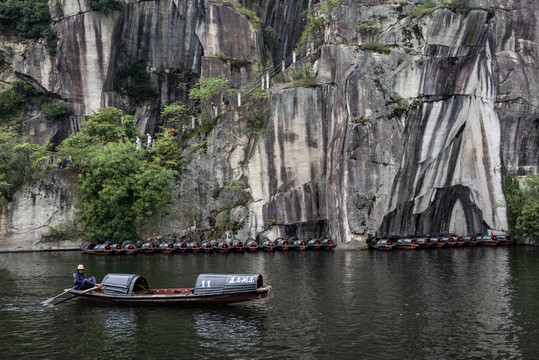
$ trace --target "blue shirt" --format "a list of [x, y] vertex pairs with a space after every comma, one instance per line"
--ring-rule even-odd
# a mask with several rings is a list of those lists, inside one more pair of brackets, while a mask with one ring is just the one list
[[84, 272], [80, 273], [78, 271], [73, 275], [74, 279], [74, 285], [78, 287], [80, 287], [80, 286], [86, 279]]

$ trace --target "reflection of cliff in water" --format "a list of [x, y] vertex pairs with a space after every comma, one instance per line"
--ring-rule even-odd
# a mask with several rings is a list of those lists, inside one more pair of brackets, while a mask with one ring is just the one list
[[510, 257], [511, 275], [510, 289], [512, 294], [510, 298], [510, 306], [514, 311], [513, 318], [516, 323], [520, 325], [518, 335], [513, 339], [522, 350], [522, 359], [531, 359], [536, 358], [539, 353], [539, 344], [537, 340], [539, 337], [539, 286], [537, 286], [537, 279], [539, 279], [539, 259], [536, 248], [532, 247], [522, 247]]
[[376, 311], [383, 308], [394, 309], [387, 312], [378, 312], [381, 323], [370, 330], [375, 333], [391, 332], [393, 327], [406, 327], [409, 335], [408, 341], [397, 341], [405, 352], [424, 353], [427, 358], [447, 358], [480, 357], [487, 352], [502, 358], [519, 358], [521, 351], [516, 340], [508, 341], [507, 334], [516, 334], [521, 330], [513, 321], [514, 315], [511, 303], [513, 293], [511, 271], [509, 264], [509, 253], [506, 248], [496, 249], [482, 248], [441, 249], [436, 251], [401, 251], [390, 253], [373, 252], [371, 256], [373, 267], [370, 272], [372, 285], [367, 287], [371, 292], [365, 311]]

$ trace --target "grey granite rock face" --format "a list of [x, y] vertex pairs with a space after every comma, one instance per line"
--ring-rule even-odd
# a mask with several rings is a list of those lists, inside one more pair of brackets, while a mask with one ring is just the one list
[[[278, 169], [288, 162], [304, 164], [302, 173], [314, 174], [309, 178], [290, 177], [276, 190], [268, 189], [261, 197], [270, 197], [265, 218], [284, 224], [324, 221], [330, 234], [342, 241], [376, 235], [446, 232], [464, 233], [507, 230], [507, 225], [502, 170], [521, 173], [537, 173], [537, 80], [537, 55], [536, 4], [532, 2], [492, 3], [474, 3], [466, 13], [456, 13], [448, 9], [439, 9], [419, 20], [405, 15], [413, 10], [383, 1], [371, 4], [344, 1], [332, 16], [336, 22], [329, 27], [328, 40], [335, 45], [322, 47], [317, 80], [335, 87], [331, 95], [325, 93], [326, 86], [319, 87], [319, 101], [313, 101], [299, 89], [294, 93], [276, 93], [273, 97], [294, 100], [274, 100], [273, 121], [278, 123], [274, 135], [280, 134], [284, 125], [297, 132], [296, 137], [306, 144], [305, 133], [317, 140], [322, 136], [305, 123], [314, 121], [319, 129], [336, 129], [322, 145], [303, 154], [291, 145], [282, 147], [284, 156], [263, 148], [262, 153], [278, 164], [270, 165]], [[377, 41], [392, 46], [390, 54], [361, 52], [361, 45], [368, 41]], [[316, 213], [320, 218], [307, 217], [303, 214], [311, 210], [313, 188], [325, 189], [314, 194], [325, 194]], [[300, 104], [291, 115], [287, 112], [288, 103]], [[313, 153], [330, 160], [326, 163], [313, 160]], [[333, 110], [325, 111], [320, 103]]]
[[66, 248], [77, 248], [76, 239], [64, 238], [58, 235], [65, 230], [67, 222], [76, 221], [76, 213], [75, 204], [78, 198], [78, 193], [76, 175], [70, 170], [55, 171], [48, 177], [17, 192], [11, 203], [0, 202], [0, 251], [24, 251], [47, 250]]
[[[146, 238], [168, 234], [210, 234], [213, 227], [234, 223], [238, 236], [253, 237], [259, 235], [312, 237], [324, 234], [341, 243], [366, 240], [370, 236], [439, 232], [467, 233], [508, 230], [502, 173], [536, 174], [539, 161], [539, 31], [537, 26], [539, 2], [470, 0], [467, 8], [456, 12], [442, 7], [419, 19], [413, 16], [418, 5], [386, 0], [359, 1], [345, 0], [327, 16], [326, 43], [311, 60], [318, 84], [313, 88], [273, 86], [269, 103], [269, 121], [261, 134], [246, 130], [252, 120], [242, 107], [223, 115], [205, 140], [206, 150], [202, 151], [195, 138], [185, 151], [186, 167], [177, 191], [178, 201], [172, 212], [163, 215], [150, 227], [139, 230]], [[189, 102], [186, 92], [176, 87], [186, 74], [211, 77], [223, 74], [239, 87], [249, 83], [263, 60], [262, 32], [230, 2], [197, 0], [132, 1], [124, 13], [115, 12], [106, 16], [89, 11], [88, 1], [55, 0], [50, 2], [59, 41], [55, 55], [48, 54], [43, 42], [6, 43], [15, 50], [10, 69], [2, 72], [2, 80], [10, 81], [19, 75], [71, 103], [75, 114], [61, 126], [44, 126], [43, 118], [35, 113], [31, 125], [37, 142], [44, 143], [77, 131], [80, 121], [103, 106], [116, 106], [136, 115], [140, 131], [152, 132], [165, 122], [159, 117], [163, 105], [176, 101]], [[306, 9], [316, 9], [319, 1], [258, 2], [265, 25], [279, 30], [271, 52], [275, 58], [289, 53], [303, 26], [297, 15]], [[156, 98], [136, 104], [114, 90], [114, 72], [138, 59], [145, 59]], [[4, 207], [2, 238], [14, 241], [14, 222], [25, 223], [15, 210]], [[384, 51], [366, 51], [370, 41], [390, 46]], [[236, 180], [246, 185], [240, 191], [222, 190]], [[290, 78], [304, 63], [296, 63], [284, 78]], [[38, 231], [24, 231], [39, 239]], [[36, 229], [44, 225], [27, 225]]]

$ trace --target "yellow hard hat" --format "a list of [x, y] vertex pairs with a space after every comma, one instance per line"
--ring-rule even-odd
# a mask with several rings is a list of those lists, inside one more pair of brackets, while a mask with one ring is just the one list
[[79, 266], [78, 264], [77, 270], [85, 270], [84, 266], [81, 264]]

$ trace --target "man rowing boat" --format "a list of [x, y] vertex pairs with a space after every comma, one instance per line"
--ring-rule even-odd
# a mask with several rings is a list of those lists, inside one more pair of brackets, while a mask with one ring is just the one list
[[96, 281], [95, 277], [86, 278], [85, 274], [84, 273], [85, 268], [81, 263], [77, 268], [77, 272], [73, 274], [74, 280], [74, 285], [76, 286], [76, 290], [84, 290], [89, 289], [96, 286]]

